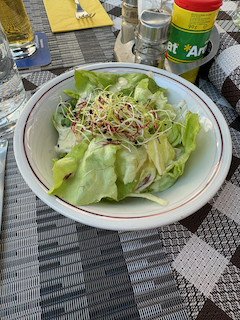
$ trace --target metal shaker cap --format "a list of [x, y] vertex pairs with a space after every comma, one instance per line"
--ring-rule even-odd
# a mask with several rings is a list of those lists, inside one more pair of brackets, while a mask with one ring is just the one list
[[127, 4], [132, 5], [132, 6], [137, 7], [138, 5], [138, 0], [125, 0], [124, 2]]
[[141, 14], [139, 23], [138, 28], [138, 36], [146, 40], [153, 41], [164, 41], [168, 40], [168, 31], [172, 16], [171, 15], [168, 11], [161, 9], [159, 11], [149, 10], [143, 10]]

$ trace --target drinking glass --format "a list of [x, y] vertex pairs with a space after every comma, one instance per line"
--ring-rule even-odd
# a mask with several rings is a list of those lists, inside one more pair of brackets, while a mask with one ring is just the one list
[[237, 2], [237, 7], [233, 13], [232, 15], [232, 19], [234, 23], [237, 27], [240, 27], [240, 1]]
[[26, 102], [26, 95], [22, 80], [19, 73], [15, 62], [12, 55], [6, 35], [0, 22], [0, 137], [13, 131], [18, 119], [21, 112]]
[[9, 43], [14, 59], [19, 59], [24, 58], [30, 56], [35, 53], [37, 49], [37, 45], [34, 36], [33, 30], [27, 14], [22, 0], [0, 0], [0, 21], [3, 27]]
[[170, 13], [172, 13], [172, 8], [174, 0], [138, 0], [138, 16], [140, 17], [143, 10], [148, 10], [150, 9], [158, 11], [161, 9], [162, 9]]

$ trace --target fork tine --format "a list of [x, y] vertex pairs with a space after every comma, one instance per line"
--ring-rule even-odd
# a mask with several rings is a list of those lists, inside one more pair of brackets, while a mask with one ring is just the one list
[[92, 18], [95, 14], [96, 13], [92, 13], [88, 14], [82, 15], [78, 18], [82, 19], [87, 18]]
[[81, 7], [79, 2], [78, 0], [74, 0], [76, 4], [76, 8], [75, 17], [78, 19], [92, 18], [95, 14], [96, 13], [90, 13], [90, 14]]

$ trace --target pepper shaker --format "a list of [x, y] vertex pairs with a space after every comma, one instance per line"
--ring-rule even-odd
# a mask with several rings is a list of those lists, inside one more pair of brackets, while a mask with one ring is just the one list
[[171, 22], [171, 13], [163, 9], [157, 11], [153, 10], [144, 10], [141, 14], [139, 23], [135, 29], [135, 63], [144, 64], [161, 68], [165, 67], [164, 66], [165, 54], [167, 49], [168, 39], [168, 32], [169, 26]]

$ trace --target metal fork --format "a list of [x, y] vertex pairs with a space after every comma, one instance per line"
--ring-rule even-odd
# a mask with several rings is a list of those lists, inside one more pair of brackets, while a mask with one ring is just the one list
[[87, 18], [91, 18], [96, 14], [94, 13], [90, 13], [90, 14], [81, 7], [79, 2], [78, 0], [74, 0], [76, 4], [76, 9], [75, 16], [77, 19], [81, 18], [79, 19]]
[[0, 139], [0, 234], [1, 232], [1, 227], [3, 208], [4, 188], [5, 170], [6, 158], [7, 153], [8, 141], [7, 139]]

